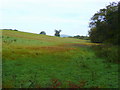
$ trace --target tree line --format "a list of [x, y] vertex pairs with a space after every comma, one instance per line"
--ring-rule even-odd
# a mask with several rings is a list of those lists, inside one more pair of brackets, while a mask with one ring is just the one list
[[115, 45], [119, 45], [120, 43], [120, 37], [119, 39], [120, 35], [120, 2], [116, 3], [117, 2], [112, 2], [112, 3], [104, 8], [99, 10], [98, 12], [93, 15], [89, 24], [90, 29], [89, 32], [89, 36], [91, 41], [95, 43], [109, 43]]

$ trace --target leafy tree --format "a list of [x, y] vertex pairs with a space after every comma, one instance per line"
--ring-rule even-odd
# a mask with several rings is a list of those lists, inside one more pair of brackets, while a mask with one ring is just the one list
[[117, 19], [120, 18], [120, 3], [118, 3], [112, 2], [114, 3], [110, 3], [110, 5], [106, 6], [106, 8], [98, 10], [100, 11], [96, 13], [95, 13], [93, 17], [92, 16], [91, 21], [89, 25], [90, 28], [89, 33], [90, 38], [92, 42], [103, 43], [119, 44], [120, 44], [120, 41], [118, 37], [120, 36], [120, 29], [119, 25], [120, 27], [119, 23], [120, 25], [120, 20]]
[[45, 31], [41, 31], [40, 34], [46, 35], [46, 32]]
[[56, 30], [55, 28], [55, 36], [61, 37], [60, 36], [60, 32], [63, 30]]

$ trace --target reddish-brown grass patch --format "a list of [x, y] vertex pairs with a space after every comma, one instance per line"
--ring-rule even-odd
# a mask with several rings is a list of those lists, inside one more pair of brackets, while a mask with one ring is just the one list
[[34, 50], [38, 50], [46, 52], [51, 52], [49, 53], [56, 52], [63, 52], [75, 49], [76, 48], [70, 48], [57, 46], [48, 46], [44, 47], [26, 47], [26, 49]]

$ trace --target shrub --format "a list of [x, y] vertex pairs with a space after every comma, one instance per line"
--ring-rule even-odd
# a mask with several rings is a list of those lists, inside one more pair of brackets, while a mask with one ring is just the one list
[[41, 31], [40, 34], [46, 35], [46, 32], [45, 31]]
[[19, 31], [16, 29], [14, 29], [14, 31]]
[[118, 51], [120, 47], [119, 46], [107, 45], [100, 45], [98, 46], [93, 46], [93, 48], [95, 52], [98, 57], [105, 58], [107, 62], [119, 63], [120, 61], [120, 60], [118, 60], [120, 57], [118, 54]]

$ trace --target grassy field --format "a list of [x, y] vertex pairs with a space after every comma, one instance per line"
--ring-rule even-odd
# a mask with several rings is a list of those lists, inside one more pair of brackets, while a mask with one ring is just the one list
[[118, 66], [117, 64], [109, 63], [105, 63], [105, 60], [96, 56], [95, 53], [91, 47], [92, 46], [97, 44], [90, 43], [90, 41], [88, 40], [84, 40], [69, 38], [63, 38], [51, 36], [35, 34], [9, 30], [2, 30], [2, 54], [3, 84], [3, 88], [118, 88]]

